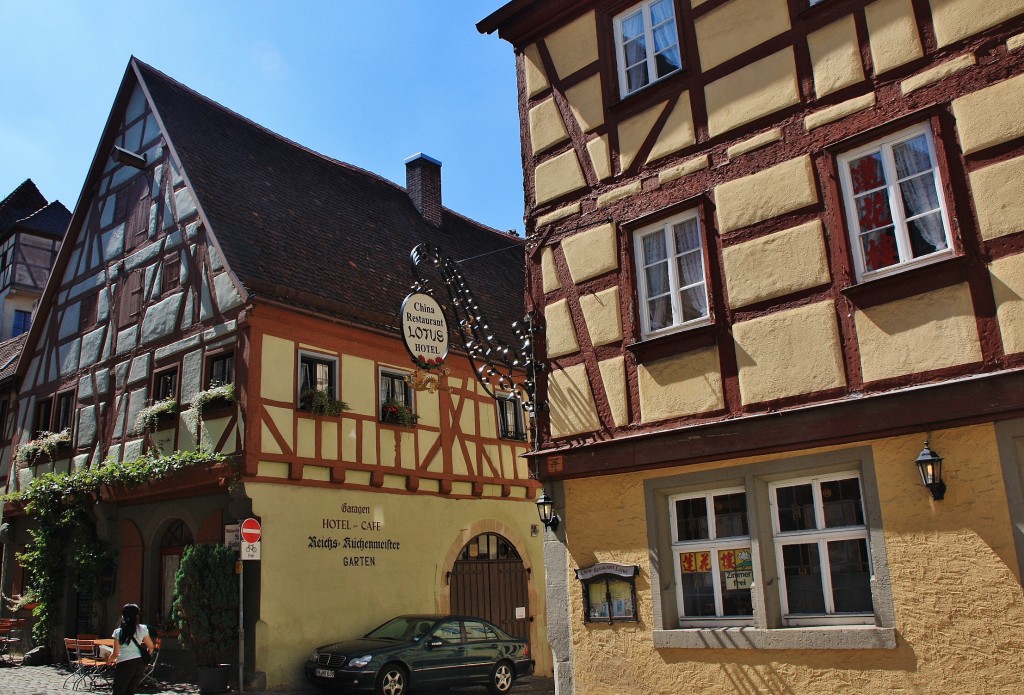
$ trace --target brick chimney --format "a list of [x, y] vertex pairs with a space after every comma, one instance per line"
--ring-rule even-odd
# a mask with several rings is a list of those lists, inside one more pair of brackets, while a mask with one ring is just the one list
[[441, 162], [422, 153], [418, 153], [405, 160], [407, 179], [407, 192], [413, 203], [424, 219], [436, 226], [440, 226], [442, 213], [441, 192]]

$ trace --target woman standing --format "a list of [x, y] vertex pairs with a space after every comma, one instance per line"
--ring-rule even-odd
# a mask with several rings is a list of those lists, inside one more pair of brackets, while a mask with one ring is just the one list
[[143, 675], [146, 664], [142, 657], [139, 646], [144, 645], [152, 655], [154, 646], [146, 625], [140, 623], [141, 612], [137, 604], [126, 604], [123, 608], [119, 626], [113, 632], [114, 644], [112, 654], [108, 657], [107, 664], [114, 664], [113, 695], [134, 695]]

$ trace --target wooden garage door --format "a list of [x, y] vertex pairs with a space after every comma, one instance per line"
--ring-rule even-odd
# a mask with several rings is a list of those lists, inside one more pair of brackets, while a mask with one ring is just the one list
[[530, 627], [528, 597], [529, 576], [515, 548], [504, 538], [495, 534], [482, 534], [467, 544], [454, 565], [450, 579], [450, 600], [452, 613], [477, 616], [488, 620], [515, 637], [529, 640]]

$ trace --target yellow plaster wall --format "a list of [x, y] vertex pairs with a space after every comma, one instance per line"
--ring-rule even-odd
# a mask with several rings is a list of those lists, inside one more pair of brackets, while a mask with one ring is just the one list
[[[294, 448], [294, 435], [293, 410], [288, 408], [283, 408], [272, 406], [265, 406], [265, 412], [273, 422], [287, 447]], [[272, 436], [264, 423], [263, 451], [273, 451], [277, 444], [269, 448], [267, 438]], [[272, 453], [283, 453], [280, 451], [275, 451]]]
[[530, 139], [533, 154], [535, 155], [567, 140], [568, 135], [560, 113], [553, 97], [546, 99], [530, 109], [528, 116]]
[[523, 60], [527, 95], [531, 97], [535, 96], [546, 89], [550, 86], [548, 79], [544, 70], [538, 47], [536, 44], [531, 44], [523, 50], [524, 62]]
[[998, 320], [1004, 351], [1008, 354], [1024, 352], [1024, 253], [1002, 257], [992, 262], [989, 267], [996, 306], [996, 315]]
[[754, 174], [721, 184], [714, 190], [720, 232], [724, 233], [760, 222], [818, 202], [818, 196], [811, 159], [806, 155], [773, 166]]
[[561, 288], [561, 283], [558, 277], [553, 255], [553, 249], [550, 247], [546, 247], [542, 250], [541, 259], [541, 265], [543, 290], [546, 294]]
[[1019, 75], [953, 100], [952, 108], [963, 153], [968, 154], [1024, 136], [1024, 120], [1018, 116], [1024, 109], [1024, 75]]
[[708, 85], [705, 91], [709, 129], [712, 137], [796, 103], [800, 100], [796, 74], [795, 60], [792, 47], [787, 47], [779, 52], [750, 64]]
[[547, 351], [547, 357], [554, 358], [580, 351], [567, 300], [563, 299], [545, 306], [545, 335]]
[[[294, 370], [291, 365], [295, 365], [295, 342], [265, 334], [262, 338], [260, 393], [263, 398], [281, 401], [293, 401], [295, 397]], [[281, 367], [286, 364], [288, 368]]]
[[600, 74], [596, 74], [565, 90], [565, 97], [575, 118], [584, 132], [591, 131], [604, 123], [604, 109]]
[[557, 74], [563, 79], [598, 60], [598, 52], [595, 13], [590, 11], [548, 35], [545, 42]]
[[561, 244], [564, 256], [573, 282], [579, 283], [618, 268], [618, 258], [616, 243], [615, 227], [613, 223], [598, 226], [564, 239]]
[[376, 416], [378, 403], [375, 388], [367, 388], [367, 384], [375, 384], [377, 377], [375, 364], [372, 360], [343, 353], [341, 357], [341, 399], [345, 401], [353, 413]]
[[298, 456], [306, 458], [313, 458], [316, 454], [316, 422], [310, 417], [300, 417], [297, 424], [296, 439], [296, 452]]
[[930, 0], [932, 18], [937, 44], [941, 47], [977, 33], [1024, 12], [1024, 0]]
[[856, 28], [853, 15], [849, 15], [809, 35], [808, 39], [816, 96], [822, 97], [863, 80], [864, 75], [856, 32]]
[[582, 171], [574, 150], [569, 150], [538, 165], [535, 171], [535, 198], [538, 205], [575, 191], [586, 186]]
[[744, 404], [779, 399], [843, 386], [846, 382], [834, 304], [830, 300], [779, 312], [734, 324], [733, 329], [739, 373], [740, 394]]
[[862, 369], [865, 382], [980, 361], [982, 357], [975, 318], [968, 285], [960, 284], [955, 286], [938, 290], [855, 312], [854, 316], [861, 356]]
[[554, 369], [550, 374], [548, 382], [548, 399], [549, 403], [551, 436], [557, 438], [597, 430], [600, 425], [585, 364], [580, 364], [560, 369]]
[[663, 111], [668, 102], [662, 102], [652, 107], [619, 123], [618, 130], [620, 161], [620, 170], [624, 171], [629, 168], [641, 147], [649, 135], [656, 121]]
[[724, 408], [724, 396], [717, 347], [707, 347], [656, 361], [637, 364], [641, 420], [645, 423], [718, 410]]
[[[970, 427], [755, 458], [704, 463], [625, 474], [565, 480], [565, 525], [570, 544], [567, 564], [563, 569], [568, 587], [573, 656], [575, 691], [592, 695], [649, 695], [653, 693], [699, 692], [704, 694], [767, 693], [1015, 693], [1019, 691], [1020, 656], [1024, 651], [1024, 634], [1018, 628], [1024, 618], [1024, 595], [1016, 575], [1011, 525], [992, 425]], [[878, 487], [898, 640], [895, 650], [653, 649], [654, 622], [643, 481], [651, 479], [861, 446], [871, 446]], [[575, 570], [600, 561], [639, 565], [637, 588], [639, 622], [616, 624], [584, 623]], [[945, 501], [932, 502], [912, 463], [926, 436], [947, 461], [944, 470], [949, 486]]]
[[[821, 221], [815, 221], [728, 247], [723, 250], [723, 262], [730, 308], [736, 308], [828, 283], [830, 276]], [[798, 257], [801, 262], [793, 263]]]
[[[529, 500], [452, 500], [430, 495], [409, 495], [248, 483], [245, 490], [263, 524], [260, 621], [256, 629], [256, 670], [266, 672], [268, 689], [304, 683], [302, 668], [312, 646], [360, 635], [394, 615], [412, 612], [439, 613], [449, 609], [449, 587], [445, 580], [458, 551], [478, 533], [497, 532], [513, 543], [531, 572], [528, 613], [533, 619], [531, 636], [540, 674], [552, 673], [546, 641], [542, 536], [530, 537], [530, 526], [537, 523], [535, 504]], [[343, 543], [346, 538], [393, 542], [396, 550], [358, 550], [310, 548], [309, 536]], [[373, 566], [345, 566], [345, 558], [372, 558]], [[315, 606], [316, 610], [296, 610], [294, 596], [303, 596], [302, 605]], [[351, 528], [325, 528], [325, 520], [344, 522]], [[344, 511], [348, 509], [368, 508], [365, 513]]]
[[695, 143], [695, 134], [689, 96], [689, 92], [683, 92], [677, 100], [672, 111], [661, 130], [645, 162], [650, 163], [683, 149]]
[[321, 421], [321, 457], [326, 460], [333, 461], [338, 460], [338, 423], [334, 421], [325, 421]]
[[923, 56], [923, 52], [911, 0], [878, 0], [865, 8], [871, 54], [875, 74], [881, 74]]
[[786, 0], [733, 0], [701, 16], [694, 22], [702, 70], [708, 70], [790, 29], [789, 14]]
[[596, 177], [601, 180], [608, 179], [611, 175], [611, 166], [610, 149], [607, 135], [603, 135], [587, 141], [586, 145]]
[[606, 396], [614, 423], [618, 428], [629, 424], [629, 415], [627, 399], [628, 395], [628, 387], [626, 379], [625, 362], [623, 356], [603, 360], [598, 363]]
[[985, 239], [991, 239], [1024, 230], [1024, 156], [1011, 159], [969, 172], [969, 177], [981, 236]]
[[619, 299], [619, 290], [617, 286], [592, 294], [581, 295], [579, 301], [591, 341], [594, 346], [604, 345], [621, 341], [623, 336], [621, 321]]

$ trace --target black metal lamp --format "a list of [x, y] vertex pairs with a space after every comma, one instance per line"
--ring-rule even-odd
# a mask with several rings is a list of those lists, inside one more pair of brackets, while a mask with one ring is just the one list
[[934, 500], [942, 500], [947, 486], [942, 479], [942, 468], [943, 458], [931, 449], [927, 441], [923, 449], [916, 460], [923, 483], [929, 490]]
[[557, 531], [560, 521], [559, 517], [554, 510], [554, 502], [543, 489], [541, 495], [536, 502], [539, 517], [544, 526], [553, 532]]

